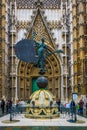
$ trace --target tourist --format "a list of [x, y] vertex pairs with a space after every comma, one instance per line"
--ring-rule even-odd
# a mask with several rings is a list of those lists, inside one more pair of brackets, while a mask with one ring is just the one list
[[9, 100], [7, 100], [6, 103], [6, 113], [10, 112], [9, 111]]
[[86, 116], [87, 114], [87, 96], [86, 94], [86, 99], [85, 104], [86, 102], [85, 106], [86, 104]]
[[84, 107], [86, 110], [86, 116], [87, 114], [87, 94], [84, 99]]
[[84, 101], [81, 99], [79, 102], [80, 110], [80, 114], [83, 114], [83, 109]]
[[61, 102], [59, 98], [57, 102], [56, 100], [56, 102], [58, 106], [58, 110], [60, 111], [60, 106]]
[[79, 115], [80, 113], [80, 106], [78, 102], [77, 107], [77, 111]]
[[1, 104], [2, 114], [4, 114], [5, 107], [5, 103], [4, 99], [2, 99]]

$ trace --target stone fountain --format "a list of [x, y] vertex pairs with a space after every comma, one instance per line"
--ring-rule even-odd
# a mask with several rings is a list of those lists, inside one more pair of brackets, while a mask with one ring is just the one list
[[35, 91], [30, 97], [30, 105], [29, 103], [26, 107], [26, 112], [25, 117], [30, 118], [54, 118], [59, 117], [58, 107], [56, 103], [55, 98], [51, 92], [46, 89], [46, 88], [48, 84], [47, 78], [43, 77], [39, 77], [37, 80], [37, 84], [40, 89], [40, 90]]
[[[52, 93], [47, 90], [46, 88], [48, 84], [48, 82], [46, 78], [42, 76], [37, 79], [37, 84], [40, 89], [40, 90], [34, 92], [30, 97], [30, 105], [29, 103], [26, 107], [26, 112], [25, 117], [30, 118], [52, 118], [59, 117], [58, 107], [56, 103], [55, 98]], [[15, 53], [18, 58], [24, 62], [27, 62], [31, 64], [31, 63], [35, 65], [33, 66], [40, 68], [39, 74], [42, 75], [45, 73], [46, 69], [46, 57], [51, 55], [55, 53], [63, 53], [63, 51], [61, 50], [56, 50], [52, 52], [49, 51], [49, 47], [45, 44], [44, 39], [42, 36], [41, 42], [42, 43], [40, 43], [36, 41], [35, 40], [35, 39], [24, 39], [20, 41], [15, 45], [14, 50], [15, 48]], [[31, 37], [33, 38], [33, 36]], [[24, 49], [21, 49], [22, 48]]]

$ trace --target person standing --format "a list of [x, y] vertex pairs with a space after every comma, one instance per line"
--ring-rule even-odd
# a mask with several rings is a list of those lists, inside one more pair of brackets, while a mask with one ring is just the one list
[[6, 103], [6, 113], [10, 112], [9, 111], [9, 100], [7, 100]]
[[84, 101], [82, 99], [79, 101], [80, 109], [80, 114], [83, 114], [83, 109]]
[[87, 94], [86, 97], [84, 99], [84, 105], [86, 109], [86, 117], [87, 115]]
[[86, 96], [86, 116], [87, 114], [87, 94]]
[[60, 112], [60, 108], [61, 102], [59, 98], [57, 102], [56, 100], [56, 102], [58, 106], [58, 109]]
[[5, 103], [4, 99], [2, 99], [1, 104], [2, 114], [4, 114], [5, 107]]
[[86, 96], [86, 117], [87, 115], [87, 94]]

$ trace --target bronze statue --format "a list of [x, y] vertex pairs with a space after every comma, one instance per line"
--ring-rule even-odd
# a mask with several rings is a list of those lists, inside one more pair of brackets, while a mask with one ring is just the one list
[[20, 41], [16, 44], [14, 48], [15, 50], [15, 52], [18, 58], [23, 61], [25, 62], [32, 63], [36, 66], [34, 67], [38, 67], [40, 68], [40, 72], [38, 73], [43, 74], [44, 74], [46, 70], [46, 59], [48, 54], [48, 56], [55, 53], [63, 53], [63, 51], [61, 50], [56, 50], [52, 52], [49, 51], [49, 47], [44, 43], [44, 38], [41, 39], [41, 43], [38, 42], [34, 40], [36, 34], [33, 34], [32, 39], [25, 39]]
[[40, 67], [40, 74], [44, 74], [46, 70], [46, 65], [45, 67], [46, 63], [46, 59], [48, 55], [49, 57], [51, 54], [58, 53], [65, 53], [61, 50], [56, 50], [52, 52], [49, 51], [48, 47], [44, 42], [44, 38], [41, 39], [41, 41], [43, 42], [39, 43], [35, 41], [35, 45], [37, 49], [37, 58], [35, 66], [38, 67]]
[[50, 55], [49, 49], [48, 51], [48, 47], [44, 42], [44, 38], [41, 39], [41, 41], [43, 42], [39, 43], [35, 41], [35, 43], [37, 50], [37, 58], [35, 66], [40, 67], [40, 74], [44, 74], [46, 70], [45, 66], [46, 62], [46, 58], [49, 53]]

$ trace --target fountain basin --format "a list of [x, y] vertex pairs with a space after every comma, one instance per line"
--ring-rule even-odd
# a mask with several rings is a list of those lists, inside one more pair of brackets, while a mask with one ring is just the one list
[[57, 104], [56, 103], [55, 98], [51, 92], [47, 90], [41, 89], [37, 91], [35, 91], [30, 97], [30, 101], [31, 99], [30, 104], [29, 103], [26, 107], [26, 112], [25, 117], [28, 118], [54, 118], [59, 117], [59, 113]]

